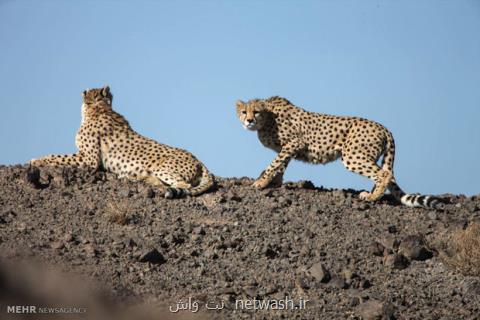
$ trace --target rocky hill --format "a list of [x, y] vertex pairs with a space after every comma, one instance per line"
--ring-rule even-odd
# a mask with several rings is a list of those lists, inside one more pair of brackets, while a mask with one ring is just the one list
[[[475, 260], [468, 270], [462, 273], [461, 263], [448, 263], [459, 249], [452, 251], [452, 238], [480, 218], [480, 196], [471, 197], [446, 195], [450, 202], [442, 212], [400, 206], [387, 196], [375, 204], [359, 201], [357, 191], [315, 188], [310, 182], [285, 183], [281, 188], [258, 191], [250, 187], [252, 180], [247, 178], [219, 179], [217, 190], [196, 198], [166, 200], [156, 194], [155, 189], [143, 184], [120, 180], [107, 173], [72, 169], [52, 169], [2, 166], [0, 172], [0, 294], [3, 313], [9, 303], [60, 305], [68, 295], [71, 304], [79, 303], [89, 307], [103, 299], [131, 308], [145, 303], [154, 310], [153, 319], [249, 319], [291, 318], [304, 319], [477, 319], [480, 314], [480, 279], [475, 274]], [[103, 292], [92, 294], [67, 281], [54, 286], [52, 281], [33, 285], [27, 278], [36, 272], [43, 273], [37, 280], [50, 272], [31, 267], [33, 262], [67, 273], [68, 277], [79, 277]], [[275, 309], [286, 296], [288, 310], [252, 310], [267, 302]], [[186, 308], [174, 313], [171, 309]]]

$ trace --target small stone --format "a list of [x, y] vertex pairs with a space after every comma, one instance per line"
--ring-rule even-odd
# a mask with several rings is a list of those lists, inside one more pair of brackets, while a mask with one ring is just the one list
[[190, 237], [190, 238], [192, 241], [196, 241], [202, 238], [202, 236], [198, 234], [192, 234]]
[[412, 260], [418, 260], [423, 261], [432, 258], [433, 256], [432, 252], [426, 248], [425, 244], [424, 239], [421, 235], [411, 235], [406, 237], [401, 241], [398, 252], [408, 258]]
[[200, 255], [200, 253], [196, 250], [195, 249], [190, 252], [190, 256], [195, 257], [201, 256]]
[[434, 211], [430, 211], [427, 213], [427, 217], [431, 220], [437, 220], [438, 216], [436, 212]]
[[370, 204], [364, 201], [359, 201], [361, 202], [354, 202], [353, 204], [353, 208], [359, 211], [365, 211], [371, 208]]
[[262, 190], [262, 193], [265, 197], [270, 198], [274, 196], [274, 190], [272, 189], [266, 189]]
[[67, 242], [71, 242], [74, 241], [74, 237], [73, 234], [69, 233], [66, 233], [63, 237], [63, 241]]
[[359, 297], [353, 297], [351, 298], [350, 298], [349, 302], [349, 306], [352, 307], [358, 306], [360, 304], [361, 300]]
[[247, 286], [249, 287], [245, 287], [243, 290], [246, 295], [251, 298], [256, 298], [258, 295], [258, 289], [254, 286]]
[[228, 201], [241, 202], [242, 200], [242, 198], [234, 192], [230, 191], [226, 194], [226, 198]]
[[204, 229], [202, 228], [204, 227], [199, 226], [194, 228], [193, 227], [192, 233], [196, 235], [205, 235], [206, 233]]
[[468, 210], [470, 213], [474, 213], [478, 211], [480, 211], [480, 206], [477, 204], [473, 204], [468, 206]]
[[307, 180], [303, 181], [303, 180], [298, 183], [300, 188], [308, 190], [312, 190], [316, 188], [315, 187], [314, 184], [310, 181]]
[[265, 256], [270, 259], [276, 259], [274, 258], [278, 257], [278, 255], [277, 251], [269, 247], [265, 250]]
[[297, 277], [296, 280], [296, 285], [302, 289], [308, 290], [310, 288], [306, 280], [302, 277]]
[[383, 238], [379, 239], [379, 243], [385, 248], [389, 249], [390, 250], [394, 250], [398, 248], [399, 244], [398, 238], [397, 240], [396, 237], [390, 234], [386, 235]]
[[389, 225], [387, 229], [389, 233], [393, 234], [398, 232], [397, 227], [394, 225]]
[[370, 209], [371, 207], [372, 206], [368, 203], [363, 201], [359, 204], [358, 208], [360, 211], [364, 211]]
[[34, 167], [30, 166], [27, 170], [24, 178], [26, 182], [30, 184], [34, 187], [36, 188], [40, 188], [41, 187], [40, 176], [40, 170], [36, 167]]
[[376, 242], [371, 243], [367, 250], [370, 255], [379, 256], [383, 256], [384, 250], [385, 249], [382, 244], [379, 244], [381, 243], [374, 241]]
[[469, 295], [476, 296], [480, 296], [480, 280], [474, 278], [464, 282], [462, 288], [465, 293]]
[[356, 275], [352, 270], [348, 269], [345, 269], [342, 274], [345, 279], [346, 280], [350, 280], [356, 277], [357, 277], [357, 273]]
[[335, 198], [345, 198], [345, 194], [344, 190], [337, 189], [332, 191], [332, 196]]
[[17, 215], [17, 214], [15, 211], [11, 210], [6, 210], [0, 214], [0, 224], [6, 224], [12, 222]]
[[26, 223], [22, 222], [20, 222], [16, 227], [19, 232], [25, 232], [27, 230], [27, 226]]
[[165, 258], [157, 249], [153, 248], [145, 253], [139, 257], [139, 262], [146, 263], [144, 262], [148, 262], [154, 264], [162, 264], [166, 262], [166, 260]]
[[361, 317], [361, 319], [365, 320], [369, 320], [392, 319], [393, 317], [393, 309], [391, 305], [387, 303], [372, 299], [365, 302], [359, 305], [356, 309], [357, 315]]
[[51, 248], [57, 250], [59, 250], [63, 248], [64, 247], [64, 243], [60, 241], [56, 241], [51, 243]]
[[138, 246], [137, 245], [137, 244], [135, 240], [131, 238], [128, 238], [123, 241], [123, 242], [125, 246], [127, 249], [131, 249]]
[[204, 256], [209, 259], [214, 260], [218, 259], [218, 255], [214, 249], [213, 248], [209, 248], [204, 251]]
[[323, 283], [327, 283], [331, 278], [329, 271], [326, 268], [322, 263], [315, 263], [308, 271], [312, 277], [313, 276], [317, 281], [319, 281]]
[[124, 189], [121, 189], [118, 193], [119, 196], [123, 198], [127, 198], [131, 197], [133, 193], [132, 192], [131, 190], [127, 188], [122, 188]]
[[329, 284], [331, 286], [340, 289], [344, 289], [348, 288], [348, 286], [346, 282], [342, 277], [334, 276], [333, 276], [330, 281]]
[[97, 255], [98, 253], [97, 249], [95, 248], [93, 244], [86, 244], [84, 248], [85, 251], [88, 255], [93, 257]]
[[280, 196], [277, 201], [278, 204], [282, 207], [287, 207], [291, 205], [292, 204], [292, 200], [288, 198], [286, 198], [282, 196]]
[[360, 284], [361, 288], [366, 289], [370, 288], [372, 286], [371, 282], [367, 279], [362, 279], [364, 280], [361, 280]]
[[409, 264], [408, 259], [406, 259], [403, 255], [399, 254], [391, 254], [384, 257], [383, 262], [384, 265], [393, 269], [403, 270], [403, 269], [407, 268]]

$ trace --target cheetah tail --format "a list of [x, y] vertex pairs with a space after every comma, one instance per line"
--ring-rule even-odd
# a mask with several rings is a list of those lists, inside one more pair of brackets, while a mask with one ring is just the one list
[[195, 196], [199, 195], [207, 191], [214, 186], [215, 182], [214, 176], [212, 175], [204, 165], [201, 165], [202, 175], [199, 184], [188, 191], [189, 195]]
[[186, 189], [182, 188], [177, 188], [169, 187], [165, 190], [164, 197], [167, 199], [177, 199], [182, 198], [188, 195], [189, 193], [190, 192]]
[[381, 164], [382, 169], [388, 172], [391, 172], [393, 177], [393, 167], [395, 156], [395, 143], [393, 137], [393, 136], [388, 130], [387, 132], [384, 151], [384, 156], [382, 160], [382, 166]]
[[429, 195], [420, 195], [406, 194], [398, 185], [393, 179], [388, 188], [392, 195], [399, 201], [403, 204], [410, 207], [419, 207], [440, 210], [444, 209], [448, 201], [445, 199]]

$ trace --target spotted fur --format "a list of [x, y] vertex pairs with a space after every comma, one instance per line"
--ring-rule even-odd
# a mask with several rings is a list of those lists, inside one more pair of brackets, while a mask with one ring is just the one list
[[84, 166], [96, 169], [103, 168], [123, 177], [133, 180], [142, 180], [158, 188], [166, 198], [174, 198], [189, 195], [198, 195], [210, 189], [214, 183], [214, 177], [210, 174], [205, 166], [190, 153], [184, 150], [168, 146], [142, 136], [133, 130], [126, 119], [112, 109], [112, 101], [113, 97], [108, 86], [103, 88], [83, 91], [82, 122], [76, 136], [77, 153], [68, 155], [52, 155], [39, 159], [34, 159], [30, 163], [37, 166], [44, 165], [59, 166]]
[[[395, 180], [393, 172], [395, 149], [394, 139], [390, 131], [380, 124], [361, 118], [336, 116], [310, 112], [297, 107], [285, 98], [276, 96], [266, 99], [254, 99], [247, 102], [237, 101], [236, 105], [237, 115], [244, 127], [249, 130], [257, 131], [259, 140], [264, 146], [277, 152], [277, 156], [254, 183], [254, 187], [261, 189], [271, 185], [272, 181], [281, 182], [285, 170], [292, 158], [293, 159], [315, 164], [325, 164], [340, 158], [346, 169], [372, 179], [375, 184], [371, 192], [362, 192], [359, 198], [369, 201], [377, 201], [388, 188], [394, 196], [405, 205], [415, 207], [442, 207], [444, 201], [438, 197], [407, 194], [400, 189]], [[383, 156], [380, 166], [376, 163]]]

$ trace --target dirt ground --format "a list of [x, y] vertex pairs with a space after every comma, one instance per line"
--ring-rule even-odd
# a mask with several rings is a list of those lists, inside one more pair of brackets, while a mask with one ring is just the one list
[[[399, 205], [387, 196], [375, 204], [359, 201], [357, 191], [317, 188], [307, 181], [284, 184], [281, 188], [258, 191], [249, 186], [253, 180], [246, 178], [218, 179], [218, 189], [199, 197], [173, 200], [162, 199], [150, 186], [118, 179], [107, 173], [94, 173], [79, 169], [55, 169], [0, 166], [0, 318], [37, 319], [41, 315], [7, 314], [7, 306], [14, 304], [57, 307], [66, 305], [86, 308], [79, 314], [48, 315], [43, 318], [80, 319], [97, 316], [104, 312], [117, 313], [117, 319], [134, 311], [156, 319], [480, 319], [480, 278], [464, 275], [444, 264], [440, 254], [447, 248], [449, 236], [480, 218], [480, 196], [443, 195], [451, 202], [441, 211], [414, 209]], [[271, 308], [284, 310], [264, 310], [266, 302]]]

